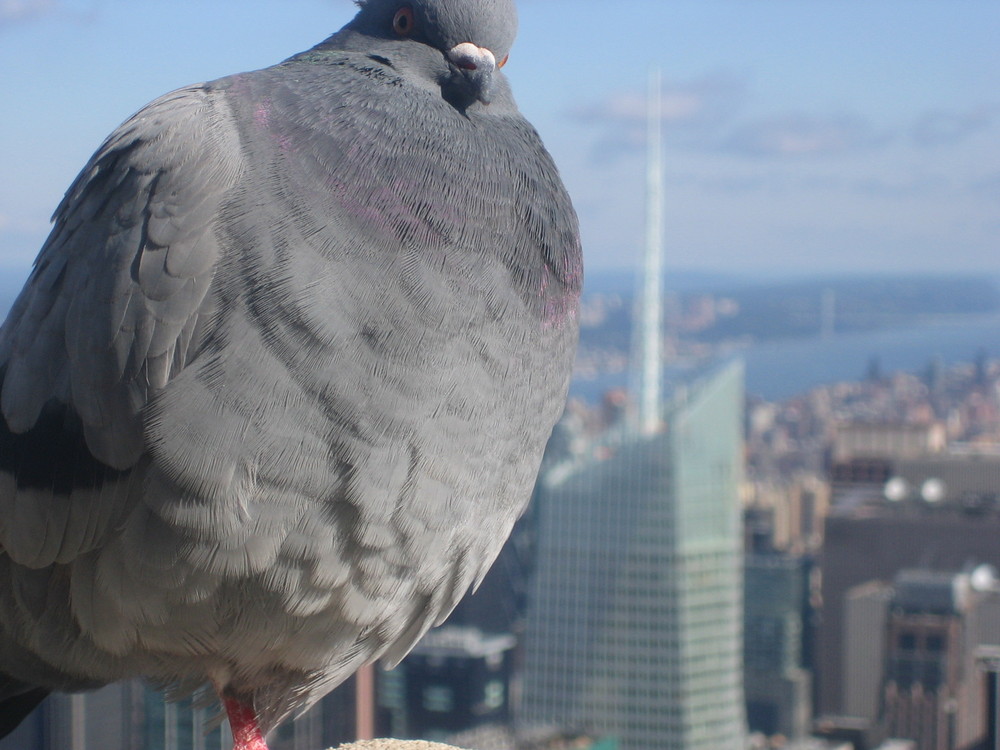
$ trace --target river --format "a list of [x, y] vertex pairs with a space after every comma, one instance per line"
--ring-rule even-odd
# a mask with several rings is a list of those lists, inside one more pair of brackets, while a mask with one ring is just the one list
[[[991, 358], [1000, 358], [1000, 314], [929, 320], [916, 325], [874, 331], [836, 334], [823, 338], [773, 340], [749, 345], [734, 352], [746, 363], [746, 392], [771, 401], [782, 401], [820, 385], [864, 379], [873, 358], [877, 358], [881, 371], [886, 374], [896, 371], [920, 372], [936, 359], [946, 366], [974, 360], [981, 351]], [[574, 381], [570, 394], [592, 402], [597, 401], [607, 388], [626, 386], [627, 375], [619, 373]], [[682, 377], [689, 367], [667, 367], [667, 379]]]

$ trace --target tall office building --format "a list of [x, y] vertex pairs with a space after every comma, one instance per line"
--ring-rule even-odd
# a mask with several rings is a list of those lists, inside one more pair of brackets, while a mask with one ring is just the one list
[[805, 667], [803, 621], [807, 601], [809, 566], [804, 558], [775, 552], [750, 554], [745, 557], [744, 605], [744, 689], [746, 694], [749, 729], [770, 736], [779, 734], [787, 738], [802, 738], [808, 733], [810, 721], [810, 676]]
[[880, 716], [882, 697], [883, 666], [886, 658], [886, 641], [887, 623], [894, 591], [889, 583], [873, 580], [849, 589], [845, 595], [844, 612], [844, 637], [842, 643], [841, 657], [844, 686], [844, 715], [875, 726]]
[[978, 645], [971, 636], [979, 613], [980, 598], [970, 585], [968, 576], [921, 570], [903, 570], [896, 576], [888, 620], [887, 647], [882, 704], [883, 719], [890, 736], [916, 740], [917, 750], [946, 750], [969, 747], [986, 733], [985, 698], [982, 676], [974, 666], [974, 647]]
[[663, 427], [652, 434], [625, 432], [596, 446], [585, 458], [548, 468], [541, 477], [536, 498], [538, 519], [536, 571], [529, 600], [521, 723], [526, 726], [559, 725], [617, 737], [623, 750], [713, 750], [743, 747], [745, 720], [742, 684], [741, 539], [738, 493], [742, 466], [743, 368], [732, 362], [677, 391], [664, 411]]
[[378, 733], [398, 738], [412, 737], [448, 743], [450, 735], [487, 727], [496, 728], [508, 726], [510, 721], [510, 690], [516, 640], [512, 634], [486, 634], [473, 626], [446, 625], [426, 633], [400, 666], [379, 676], [379, 704], [388, 719], [387, 726]]
[[[54, 693], [12, 733], [0, 741], [0, 750], [231, 750], [233, 743], [228, 724], [222, 721], [218, 704], [201, 705], [197, 700], [185, 699], [178, 702], [166, 702], [162, 694], [137, 679], [112, 684], [95, 691], [75, 694]], [[342, 716], [336, 709], [344, 690], [343, 685], [300, 718], [285, 723], [271, 734], [268, 744], [271, 750], [314, 750], [354, 738], [353, 726], [348, 726], [345, 737]], [[353, 701], [348, 719], [353, 722]]]
[[979, 744], [988, 736], [995, 705], [989, 701], [989, 684], [983, 668], [990, 669], [989, 657], [1000, 645], [1000, 590], [993, 567], [986, 565], [960, 573], [936, 571], [923, 568], [900, 570], [890, 583], [875, 580], [850, 589], [845, 609], [844, 674], [845, 706], [853, 724], [875, 728], [880, 735], [912, 740], [915, 750], [947, 750], [997, 747]]
[[194, 706], [191, 700], [174, 703], [165, 702], [162, 695], [136, 680], [115, 683], [95, 691], [75, 694], [54, 693], [10, 735], [0, 742], [0, 750], [91, 750], [112, 748], [123, 750], [228, 750], [233, 744], [227, 725], [218, 726], [206, 733], [206, 723], [214, 709]]
[[[845, 680], [847, 635], [847, 597], [850, 590], [871, 580], [892, 581], [901, 570], [911, 568], [958, 570], [971, 560], [985, 562], [1000, 568], [1000, 493], [1000, 461], [995, 456], [946, 454], [916, 459], [898, 459], [889, 466], [891, 479], [880, 493], [873, 488], [874, 499], [862, 498], [860, 491], [835, 504], [825, 521], [825, 539], [820, 562], [822, 570], [822, 616], [818, 630], [818, 717], [837, 717], [856, 712], [859, 695]], [[877, 497], [884, 492], [893, 498]]]

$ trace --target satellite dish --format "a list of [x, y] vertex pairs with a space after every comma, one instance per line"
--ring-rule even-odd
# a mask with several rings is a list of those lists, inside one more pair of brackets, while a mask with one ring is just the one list
[[886, 499], [892, 502], [899, 502], [905, 499], [909, 493], [909, 486], [905, 479], [901, 477], [892, 477], [886, 482], [883, 492]]
[[936, 504], [944, 500], [946, 493], [946, 489], [944, 484], [940, 479], [934, 478], [929, 478], [923, 482], [920, 491], [921, 496], [927, 503]]
[[996, 568], [989, 564], [981, 564], [972, 571], [969, 577], [969, 582], [973, 590], [981, 592], [998, 590], [998, 578], [1000, 578]]

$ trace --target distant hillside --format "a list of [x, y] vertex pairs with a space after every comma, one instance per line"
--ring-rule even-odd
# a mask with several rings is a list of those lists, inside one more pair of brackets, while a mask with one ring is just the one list
[[[831, 311], [833, 329], [838, 332], [863, 331], [902, 326], [935, 316], [978, 315], [1000, 312], [1000, 290], [995, 280], [988, 277], [952, 276], [874, 276], [828, 278], [736, 285], [723, 281], [700, 288], [694, 286], [669, 294], [665, 306], [665, 327], [685, 339], [708, 342], [742, 339], [761, 340], [818, 335], [824, 323], [824, 307]], [[586, 318], [581, 340], [585, 346], [626, 350], [631, 342], [631, 293], [623, 295], [620, 305], [605, 311], [603, 317]]]
[[[670, 268], [665, 271], [664, 276], [665, 287], [669, 290], [683, 292], [700, 291], [737, 288], [763, 283], [765, 278], [732, 273]], [[584, 295], [604, 294], [631, 295], [636, 285], [638, 270], [625, 269], [588, 269], [586, 269]]]
[[750, 335], [757, 339], [809, 335], [819, 333], [822, 323], [824, 300], [832, 307], [834, 329], [840, 332], [868, 330], [901, 325], [931, 316], [993, 313], [1000, 310], [1000, 291], [991, 279], [967, 277], [875, 277], [824, 279], [734, 290], [730, 296], [739, 304], [738, 316], [722, 319], [702, 336], [707, 340], [721, 340]]

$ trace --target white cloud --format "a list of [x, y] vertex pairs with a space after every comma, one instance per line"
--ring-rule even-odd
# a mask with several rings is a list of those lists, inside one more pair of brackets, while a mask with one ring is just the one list
[[99, 10], [99, 3], [95, 0], [84, 0], [77, 2], [67, 2], [67, 0], [0, 0], [0, 33], [20, 24], [28, 23], [49, 16], [57, 16], [60, 20], [75, 23], [87, 23], [94, 19]]
[[889, 140], [886, 135], [878, 133], [865, 121], [854, 116], [838, 115], [822, 117], [792, 114], [757, 121], [737, 128], [724, 142], [725, 150], [746, 156], [790, 158], [847, 154], [866, 150], [883, 145]]
[[[688, 126], [703, 125], [727, 118], [744, 98], [745, 82], [737, 77], [720, 73], [685, 82], [665, 81], [661, 89], [661, 111], [664, 124], [668, 126]], [[611, 122], [615, 124], [645, 123], [647, 116], [647, 101], [645, 92], [626, 91], [613, 93], [602, 100], [578, 107], [570, 114], [582, 122]]]
[[1000, 171], [973, 181], [969, 187], [970, 192], [976, 195], [989, 198], [995, 198], [1000, 197]]
[[27, 20], [54, 10], [59, 6], [57, 0], [0, 0], [0, 27]]
[[982, 105], [965, 111], [952, 111], [938, 110], [926, 112], [919, 117], [912, 128], [911, 134], [915, 143], [920, 146], [930, 147], [954, 144], [990, 127], [1000, 119], [1000, 105]]
[[[684, 82], [668, 81], [662, 85], [660, 108], [663, 125], [669, 131], [672, 142], [684, 142], [688, 145], [703, 142], [733, 117], [745, 98], [746, 85], [744, 80], [732, 75], [719, 73]], [[600, 100], [579, 106], [568, 114], [578, 122], [599, 128], [600, 132], [594, 154], [601, 159], [613, 158], [626, 153], [641, 151], [644, 147], [648, 115], [646, 94], [634, 91], [617, 91]]]
[[[747, 97], [747, 86], [744, 80], [732, 75], [716, 74], [684, 82], [666, 82], [662, 90], [661, 110], [667, 141], [672, 145], [704, 151], [729, 153], [734, 155], [782, 159], [854, 153], [881, 146], [889, 141], [889, 136], [879, 132], [861, 117], [844, 114], [823, 115], [781, 114], [768, 118], [740, 122], [737, 117]], [[645, 147], [647, 120], [647, 100], [645, 94], [633, 91], [623, 91], [578, 107], [569, 114], [579, 122], [599, 128], [593, 154], [600, 160], [609, 160], [623, 155], [642, 152]]]

